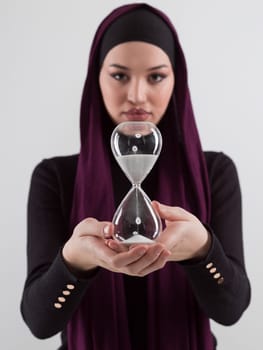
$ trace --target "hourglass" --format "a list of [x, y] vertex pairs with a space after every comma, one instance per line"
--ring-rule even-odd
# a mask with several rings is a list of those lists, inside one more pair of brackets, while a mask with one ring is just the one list
[[138, 243], [153, 243], [159, 234], [162, 226], [161, 219], [152, 206], [150, 199], [142, 189], [141, 184], [153, 167], [160, 153], [162, 145], [162, 137], [158, 128], [152, 122], [138, 121], [128, 121], [119, 124], [113, 131], [111, 137], [111, 148], [117, 162], [131, 183], [132, 187], [121, 202], [114, 215], [112, 221], [114, 225], [114, 238], [120, 242], [129, 244]]

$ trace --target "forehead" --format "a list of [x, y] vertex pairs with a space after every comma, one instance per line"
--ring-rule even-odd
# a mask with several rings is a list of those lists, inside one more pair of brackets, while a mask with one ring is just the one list
[[166, 64], [170, 65], [170, 61], [168, 56], [160, 47], [146, 42], [136, 41], [130, 41], [132, 42], [127, 42], [119, 44], [113, 47], [107, 54], [104, 61], [105, 64], [122, 63], [125, 61], [129, 62], [138, 63], [145, 63], [149, 65], [162, 64]]

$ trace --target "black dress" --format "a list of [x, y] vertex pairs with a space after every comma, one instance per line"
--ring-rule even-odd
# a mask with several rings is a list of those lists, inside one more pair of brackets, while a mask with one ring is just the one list
[[[28, 204], [28, 272], [24, 288], [21, 305], [21, 310], [24, 320], [34, 335], [39, 338], [48, 338], [62, 331], [62, 345], [59, 349], [67, 349], [66, 326], [69, 319], [78, 306], [83, 295], [101, 269], [78, 276], [73, 275], [66, 266], [61, 255], [61, 248], [71, 235], [69, 228], [69, 222], [78, 155], [44, 159], [35, 169], [32, 176]], [[208, 227], [212, 236], [212, 246], [205, 259], [197, 261], [184, 261], [179, 263], [184, 267], [196, 298], [203, 310], [209, 318], [224, 325], [234, 324], [240, 317], [249, 304], [250, 298], [250, 287], [244, 265], [241, 215], [241, 196], [239, 182], [235, 166], [232, 160], [222, 152], [205, 152], [211, 189], [212, 201], [212, 217]], [[144, 349], [144, 317], [147, 312], [142, 296], [147, 294], [144, 287], [144, 278], [125, 276], [125, 283], [130, 332], [134, 350]], [[119, 203], [130, 187], [130, 183], [117, 167], [113, 167], [113, 172], [118, 172], [118, 183], [114, 188], [118, 187], [118, 195], [115, 201]], [[141, 306], [133, 305], [134, 291], [140, 294]], [[151, 188], [145, 188], [146, 193], [151, 197]]]

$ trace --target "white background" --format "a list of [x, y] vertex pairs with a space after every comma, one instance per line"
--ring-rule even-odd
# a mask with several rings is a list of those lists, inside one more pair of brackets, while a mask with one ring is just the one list
[[[26, 203], [31, 173], [35, 165], [44, 157], [76, 153], [79, 148], [79, 112], [80, 98], [85, 77], [90, 43], [97, 26], [108, 12], [126, 1], [50, 0], [0, 0], [0, 105], [1, 179], [0, 183], [1, 227], [1, 304], [0, 337], [2, 350], [25, 349], [56, 349], [59, 342], [58, 336], [47, 340], [36, 340], [22, 321], [19, 310], [19, 305], [26, 272]], [[262, 158], [263, 141], [262, 128], [263, 109], [262, 105], [263, 51], [263, 11], [261, 1], [225, 0], [216, 1], [208, 0], [161, 0], [148, 2], [166, 12], [175, 24], [183, 47], [188, 65], [189, 81], [194, 109], [204, 149], [223, 151], [233, 158], [238, 168], [243, 196], [244, 230], [245, 253], [248, 273], [252, 284], [252, 303], [240, 321], [235, 326], [227, 327], [212, 324], [219, 341], [219, 350], [258, 350], [262, 343], [262, 297], [263, 293], [262, 276], [262, 181], [263, 177]]]

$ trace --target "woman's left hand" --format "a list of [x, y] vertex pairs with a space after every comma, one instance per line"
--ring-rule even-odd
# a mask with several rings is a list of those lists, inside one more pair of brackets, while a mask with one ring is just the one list
[[156, 240], [158, 242], [163, 244], [171, 253], [169, 257], [169, 261], [179, 261], [196, 258], [202, 258], [206, 256], [211, 245], [211, 236], [202, 223], [194, 215], [179, 207], [174, 207], [161, 204], [158, 202], [154, 201], [153, 206], [161, 218], [165, 220], [166, 227]]

